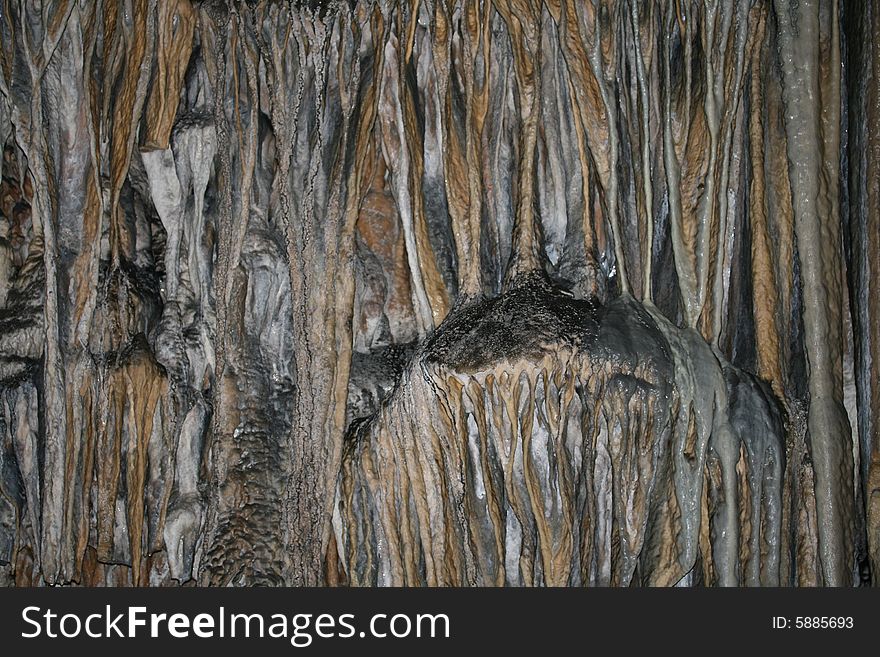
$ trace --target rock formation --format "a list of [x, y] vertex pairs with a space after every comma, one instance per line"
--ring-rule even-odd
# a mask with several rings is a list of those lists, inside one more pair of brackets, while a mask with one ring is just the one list
[[9, 585], [860, 585], [880, 582], [880, 89], [880, 11], [867, 0], [404, 0], [0, 0], [0, 582]]

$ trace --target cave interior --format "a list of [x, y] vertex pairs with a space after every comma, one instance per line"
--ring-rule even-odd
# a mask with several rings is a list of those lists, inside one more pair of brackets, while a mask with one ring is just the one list
[[880, 8], [868, 0], [286, 0], [0, 0], [0, 584], [11, 586], [339, 585], [343, 586], [856, 586], [880, 583]]

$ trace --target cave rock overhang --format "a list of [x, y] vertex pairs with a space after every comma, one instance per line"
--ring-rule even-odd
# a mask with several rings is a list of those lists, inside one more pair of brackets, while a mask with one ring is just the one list
[[632, 584], [675, 584], [701, 564], [701, 571], [721, 583], [778, 583], [785, 439], [782, 407], [765, 383], [729, 364], [693, 330], [675, 327], [653, 307], [623, 294], [606, 305], [578, 299], [540, 275], [524, 276], [498, 297], [461, 303], [415, 354], [390, 397], [371, 419], [354, 427], [345, 447], [334, 524], [341, 562], [353, 584], [427, 584]]

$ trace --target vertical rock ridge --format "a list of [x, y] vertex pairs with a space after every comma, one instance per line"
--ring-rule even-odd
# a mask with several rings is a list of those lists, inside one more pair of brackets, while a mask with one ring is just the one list
[[839, 585], [876, 581], [878, 564], [877, 315], [874, 300], [877, 16], [871, 3], [826, 0], [702, 3], [689, 0], [443, 0], [327, 2], [144, 0], [90, 2], [5, 0], [0, 24], [0, 583], [21, 585], [364, 584], [607, 585]]

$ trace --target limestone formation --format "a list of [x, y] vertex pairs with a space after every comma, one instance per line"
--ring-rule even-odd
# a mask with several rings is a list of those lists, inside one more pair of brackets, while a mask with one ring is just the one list
[[0, 582], [7, 585], [701, 586], [856, 585], [880, 583], [880, 304], [880, 10], [868, 0], [326, 0], [0, 0]]

